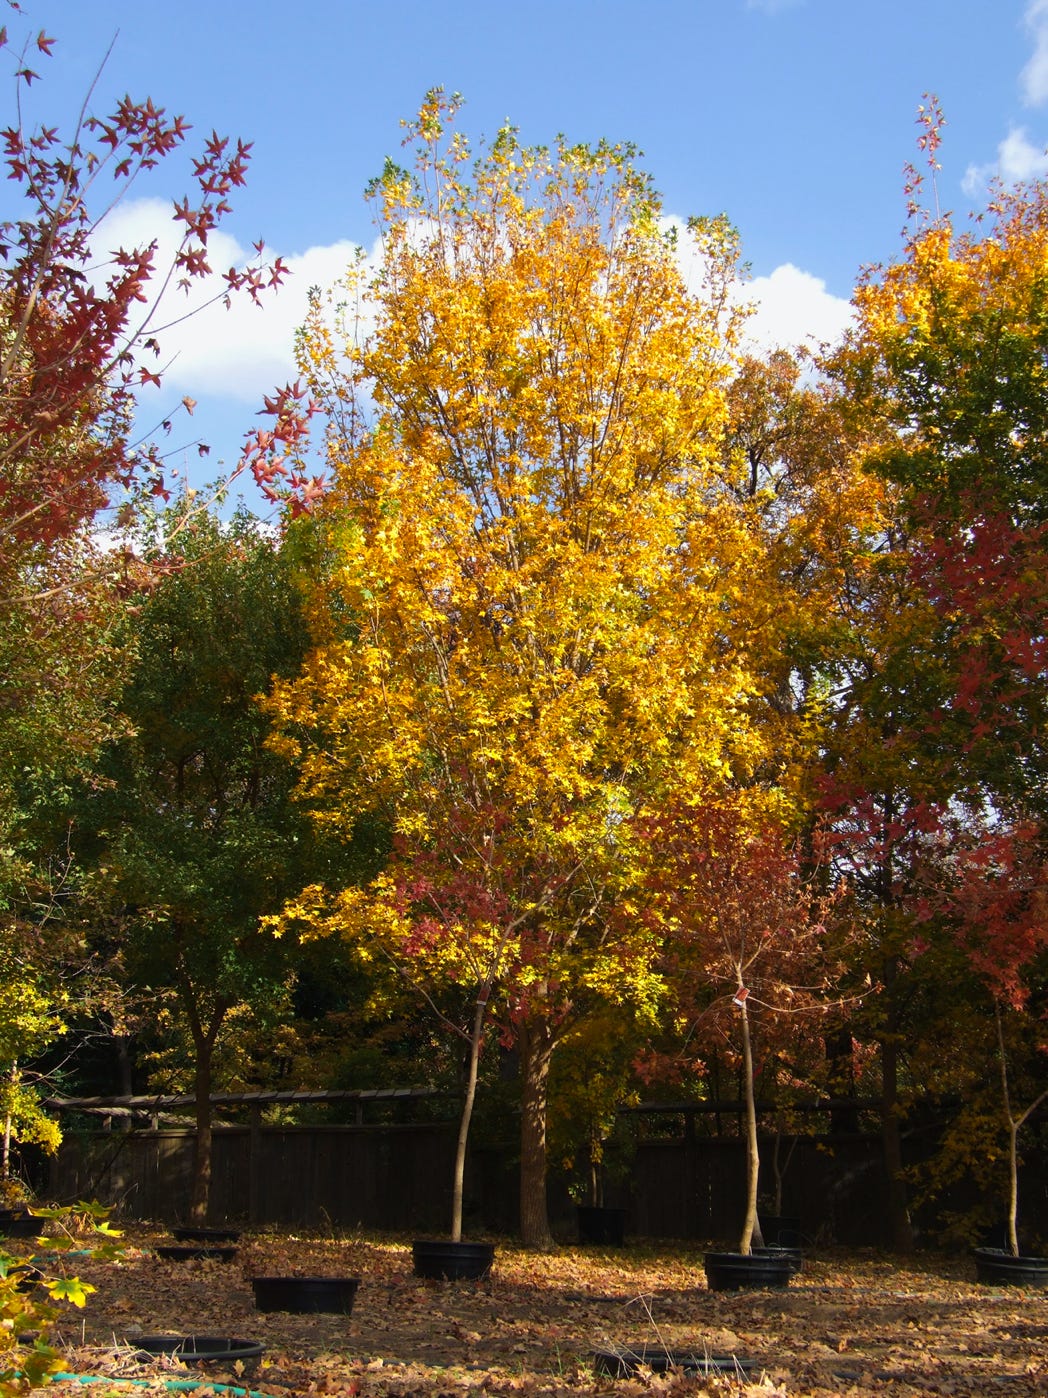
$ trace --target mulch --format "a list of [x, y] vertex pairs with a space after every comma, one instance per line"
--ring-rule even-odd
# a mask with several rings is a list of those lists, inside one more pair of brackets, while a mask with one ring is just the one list
[[[866, 1398], [937, 1394], [960, 1398], [1045, 1398], [1048, 1393], [1048, 1292], [979, 1285], [971, 1259], [962, 1255], [923, 1254], [914, 1259], [829, 1251], [806, 1254], [803, 1269], [783, 1291], [712, 1292], [706, 1288], [700, 1248], [665, 1241], [611, 1249], [577, 1247], [539, 1255], [499, 1239], [494, 1272], [483, 1282], [423, 1281], [413, 1275], [409, 1239], [253, 1233], [242, 1238], [233, 1260], [169, 1260], [152, 1250], [172, 1240], [164, 1229], [128, 1228], [125, 1254], [118, 1262], [71, 1256], [65, 1265], [97, 1288], [82, 1311], [67, 1310], [59, 1334], [70, 1372], [138, 1379], [141, 1394], [144, 1380], [201, 1378], [281, 1398], [297, 1395], [372, 1395], [376, 1398], [477, 1394], [687, 1393]], [[361, 1277], [352, 1313], [348, 1316], [257, 1311], [249, 1278], [254, 1275]], [[134, 1349], [136, 1337], [160, 1333], [250, 1339], [264, 1344], [264, 1356], [254, 1367], [213, 1365], [189, 1371], [170, 1357], [141, 1362]], [[626, 1377], [609, 1377], [595, 1355], [628, 1351], [648, 1359]], [[705, 1355], [745, 1360], [738, 1370], [704, 1374], [677, 1367]], [[107, 1398], [108, 1384], [79, 1389], [84, 1398]]]

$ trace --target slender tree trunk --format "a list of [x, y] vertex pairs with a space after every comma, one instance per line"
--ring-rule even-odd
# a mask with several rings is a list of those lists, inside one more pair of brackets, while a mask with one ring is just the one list
[[520, 1192], [520, 1225], [524, 1246], [545, 1250], [552, 1249], [553, 1241], [549, 1226], [546, 1187], [547, 1158], [546, 1133], [548, 1076], [553, 1049], [553, 1038], [547, 1021], [539, 1020], [522, 1025], [520, 1032], [522, 1083]]
[[182, 985], [180, 995], [186, 1009], [195, 1049], [194, 1093], [195, 1099], [195, 1145], [193, 1183], [188, 1221], [197, 1227], [205, 1224], [208, 1210], [212, 1169], [212, 1149], [213, 1139], [211, 1097], [214, 1048], [220, 1028], [231, 1002], [220, 997], [212, 1003], [206, 1025], [201, 1014], [200, 1005], [191, 983], [187, 980]]
[[739, 1250], [744, 1256], [751, 1253], [755, 1232], [760, 1244], [763, 1240], [760, 1235], [757, 1218], [757, 1200], [760, 1163], [755, 1102], [752, 1047], [745, 993], [739, 1002], [743, 1061], [746, 1143], [746, 1208]]
[[120, 1088], [120, 1095], [129, 1097], [133, 1095], [133, 1073], [130, 1049], [130, 1035], [116, 1035], [115, 1040]]
[[[11, 1148], [13, 1129], [13, 1121], [12, 1114], [9, 1109], [5, 1115], [2, 1152], [2, 1178], [6, 1180], [10, 1178], [11, 1156]], [[13, 1093], [18, 1081], [18, 1063], [13, 1063], [9, 1073]]]
[[[885, 1023], [879, 1046], [882, 1072], [881, 1128], [883, 1156], [887, 1182], [887, 1203], [891, 1245], [895, 1251], [908, 1255], [914, 1251], [914, 1240], [909, 1210], [902, 1149], [901, 1116], [898, 1087], [899, 1002], [898, 989], [899, 960], [889, 946], [885, 952], [882, 971], [885, 1011]], [[877, 867], [877, 896], [884, 916], [883, 929], [895, 900], [894, 847], [889, 832], [895, 819], [896, 801], [894, 791], [884, 793], [881, 832], [884, 848]]]
[[1008, 1247], [1013, 1257], [1019, 1257], [1019, 1247], [1017, 1230], [1018, 1158], [1017, 1142], [1018, 1126], [1009, 1113], [1008, 1128], [1009, 1160], [1009, 1176], [1010, 1186], [1007, 1222], [1008, 1228]]
[[469, 1044], [469, 1055], [466, 1088], [456, 1144], [453, 1176], [451, 1238], [453, 1242], [461, 1242], [465, 1167], [468, 1139], [476, 1093], [481, 1043], [487, 1001], [486, 992], [476, 1002]]
[[1018, 1198], [1018, 1158], [1017, 1141], [1020, 1122], [1016, 1120], [1012, 1108], [1003, 1022], [999, 1002], [995, 1000], [994, 1008], [1002, 1102], [1008, 1128], [1009, 1162], [1009, 1193], [1007, 1223], [1008, 1246], [1012, 1256], [1019, 1256], [1017, 1228]]
[[798, 1137], [796, 1133], [792, 1134], [790, 1143], [783, 1160], [783, 1142], [787, 1123], [783, 1112], [778, 1112], [776, 1118], [776, 1126], [772, 1162], [773, 1184], [773, 1206], [772, 1211], [777, 1217], [782, 1215], [784, 1189], [784, 1177], [797, 1148]]
[[1000, 1001], [995, 1000], [994, 1008], [1003, 1109], [1008, 1129], [1009, 1159], [1008, 1243], [1011, 1254], [1016, 1257], [1020, 1255], [1017, 1228], [1018, 1204], [1018, 1133], [1029, 1117], [1048, 1099], [1048, 1088], [1036, 1098], [1018, 1115], [1014, 1112], [1010, 1088], [1003, 1020]]
[[212, 1169], [212, 1117], [210, 1100], [212, 1084], [213, 1037], [204, 1036], [196, 1046], [195, 1087], [195, 1144], [192, 1194], [188, 1222], [196, 1226], [205, 1225], [207, 1217]]
[[914, 1251], [914, 1240], [908, 1204], [900, 1124], [900, 1110], [898, 1093], [897, 1012], [895, 1001], [896, 964], [893, 957], [885, 965], [884, 979], [887, 1007], [887, 1022], [880, 1044], [882, 1071], [882, 1096], [881, 1111], [883, 1155], [887, 1179], [889, 1224], [893, 1250], [907, 1255]]

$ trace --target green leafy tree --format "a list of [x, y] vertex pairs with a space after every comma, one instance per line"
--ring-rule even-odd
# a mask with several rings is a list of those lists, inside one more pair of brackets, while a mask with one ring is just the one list
[[577, 1203], [604, 1208], [606, 1184], [623, 1170], [623, 1158], [629, 1148], [628, 1132], [621, 1127], [620, 1108], [639, 1099], [634, 1064], [644, 1053], [653, 1026], [644, 1020], [638, 1023], [626, 1008], [609, 1003], [584, 1018], [566, 1035], [550, 1074], [550, 1153], [570, 1178], [569, 1191]]
[[210, 1168], [212, 1068], [216, 1046], [234, 1006], [283, 1004], [287, 971], [279, 944], [259, 927], [259, 918], [279, 906], [306, 875], [316, 848], [309, 829], [291, 801], [287, 767], [265, 748], [267, 722], [257, 702], [275, 677], [290, 678], [300, 663], [305, 635], [288, 557], [251, 517], [240, 512], [228, 526], [207, 512], [187, 526], [177, 509], [157, 518], [158, 537], [144, 549], [153, 585], [133, 600], [127, 630], [136, 658], [120, 704], [131, 735], [108, 747], [79, 814], [84, 853], [94, 858], [96, 889], [109, 898], [113, 930], [125, 942], [124, 971], [131, 984], [174, 991], [193, 1045], [197, 1134], [192, 1216], [201, 1220], [206, 1213]]
[[[160, 383], [164, 321], [182, 319], [165, 288], [190, 290], [207, 276], [209, 236], [232, 210], [233, 191], [246, 179], [249, 147], [212, 135], [186, 173], [187, 190], [171, 206], [181, 234], [170, 266], [159, 265], [156, 242], [112, 249], [100, 226], [141, 175], [176, 158], [189, 138], [189, 123], [146, 99], [124, 98], [108, 111], [93, 109], [89, 92], [73, 128], [62, 131], [46, 116], [46, 66], [56, 38], [31, 24], [25, 7], [7, 0], [0, 32], [0, 61], [11, 64], [12, 90], [2, 135], [7, 217], [0, 224], [0, 932], [10, 984], [0, 1014], [11, 1014], [10, 1035], [29, 1051], [40, 1047], [40, 1034], [24, 1035], [27, 1014], [57, 1034], [66, 1022], [61, 989], [76, 942], [62, 928], [80, 881], [54, 819], [102, 744], [118, 735], [114, 703], [128, 664], [119, 622], [134, 560], [101, 545], [95, 527], [113, 506], [125, 522], [140, 501], [166, 495], [162, 426], [155, 435], [132, 430], [139, 391]], [[266, 267], [261, 256], [247, 267], [230, 270], [221, 295], [258, 297], [285, 274], [279, 259]], [[34, 1114], [24, 1078], [16, 1087], [8, 1069], [8, 1119], [13, 1130], [52, 1131]]]
[[56, 984], [48, 959], [37, 955], [24, 937], [17, 945], [10, 931], [0, 944], [0, 1119], [2, 1126], [2, 1155], [0, 1169], [5, 1183], [12, 1178], [12, 1143], [34, 1142], [50, 1152], [57, 1148], [59, 1137], [57, 1125], [41, 1108], [38, 1095], [25, 1079], [23, 1064], [45, 1050], [64, 1031], [69, 999]]

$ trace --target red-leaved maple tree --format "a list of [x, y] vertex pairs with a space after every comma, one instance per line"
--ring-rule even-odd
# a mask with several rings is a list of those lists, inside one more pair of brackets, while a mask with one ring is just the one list
[[799, 1020], [826, 1019], [842, 1002], [840, 987], [847, 972], [846, 930], [841, 919], [829, 916], [837, 896], [825, 893], [781, 823], [762, 805], [757, 792], [701, 792], [666, 809], [647, 821], [647, 844], [652, 853], [648, 875], [650, 916], [664, 942], [664, 971], [672, 988], [678, 1022], [686, 1023], [690, 1049], [730, 1046], [741, 1062], [747, 1153], [746, 1197], [738, 1250], [749, 1254], [755, 1236], [760, 1241], [757, 1202], [760, 1163], [755, 1088], [759, 1058], [769, 1062], [796, 1040]]
[[[180, 152], [190, 135], [187, 121], [146, 99], [122, 98], [108, 114], [93, 114], [88, 93], [73, 131], [62, 135], [56, 126], [30, 121], [26, 108], [55, 40], [42, 30], [15, 50], [5, 27], [0, 28], [0, 52], [16, 54], [14, 118], [0, 134], [8, 178], [21, 195], [21, 211], [0, 225], [0, 543], [6, 555], [39, 544], [49, 547], [71, 536], [110, 502], [114, 489], [166, 493], [162, 453], [155, 439], [134, 444], [131, 430], [138, 388], [161, 383], [160, 339], [171, 302], [161, 296], [171, 285], [186, 292], [210, 278], [209, 237], [232, 211], [231, 196], [245, 181], [251, 146], [212, 133], [192, 159], [188, 192], [171, 202], [180, 237], [170, 266], [158, 264], [158, 242], [103, 251], [99, 226], [138, 178]], [[284, 278], [287, 269], [279, 257], [267, 262], [261, 241], [250, 265], [226, 270], [218, 297], [245, 295], [256, 301]]]
[[1006, 821], [963, 822], [955, 818], [951, 825], [944, 822], [941, 857], [928, 868], [929, 895], [921, 901], [924, 917], [941, 919], [957, 939], [992, 1006], [999, 1089], [998, 1105], [1007, 1141], [1008, 1196], [1006, 1222], [1008, 1249], [1018, 1256], [1019, 1133], [1031, 1116], [1048, 1098], [1048, 1089], [1030, 1092], [1022, 1108], [1016, 1102], [1017, 1091], [1010, 1068], [1010, 1046], [1021, 1040], [1041, 1051], [1046, 1047], [1041, 993], [1048, 950], [1048, 866], [1045, 859], [1045, 832], [1036, 819], [1014, 824]]

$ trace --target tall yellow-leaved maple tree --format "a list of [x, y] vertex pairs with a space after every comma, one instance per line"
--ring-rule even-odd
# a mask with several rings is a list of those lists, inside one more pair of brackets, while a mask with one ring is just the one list
[[[347, 831], [363, 810], [388, 810], [396, 836], [386, 871], [365, 890], [307, 889], [286, 918], [357, 938], [363, 950], [393, 958], [423, 990], [456, 981], [474, 996], [469, 1100], [487, 1013], [519, 1047], [522, 1080], [521, 1231], [532, 1246], [549, 1242], [545, 1197], [546, 1082], [557, 1041], [589, 1011], [613, 999], [654, 1015], [660, 992], [651, 924], [609, 913], [629, 907], [638, 876], [636, 818], [682, 787], [747, 775], [763, 758], [749, 655], [761, 644], [748, 625], [761, 544], [737, 492], [725, 488], [722, 439], [735, 333], [730, 294], [738, 250], [723, 220], [697, 222], [686, 233], [704, 285], [689, 290], [656, 197], [626, 147], [526, 149], [507, 128], [475, 158], [453, 122], [456, 104], [432, 92], [407, 134], [416, 164], [410, 172], [390, 164], [372, 189], [382, 229], [380, 272], [358, 265], [331, 302], [317, 300], [300, 338], [301, 367], [325, 415], [331, 486], [317, 513], [328, 561], [311, 601], [316, 646], [300, 679], [279, 686], [270, 701], [279, 744], [301, 764], [300, 793], [321, 820]], [[461, 1158], [452, 1233], [461, 1231]]]

